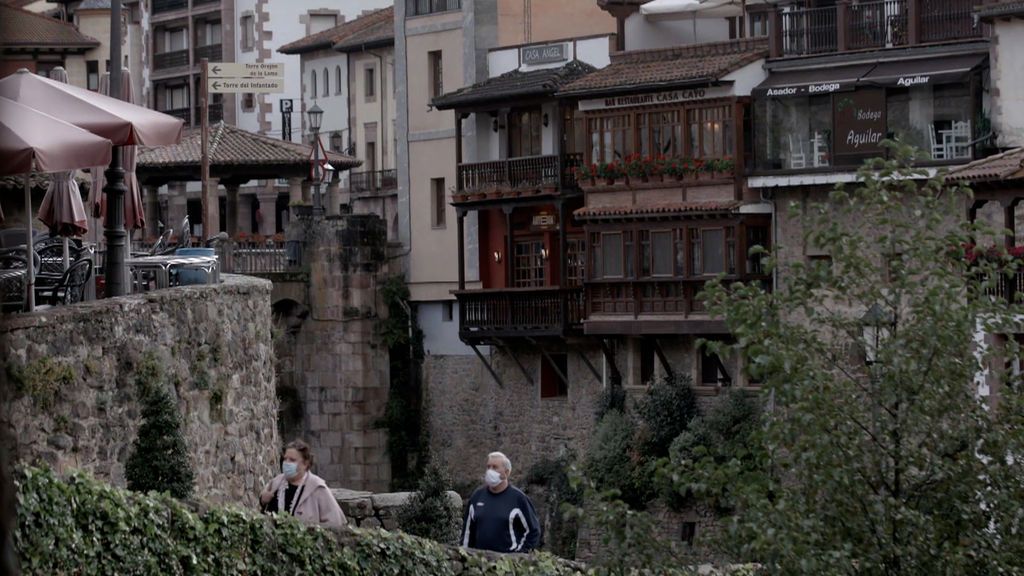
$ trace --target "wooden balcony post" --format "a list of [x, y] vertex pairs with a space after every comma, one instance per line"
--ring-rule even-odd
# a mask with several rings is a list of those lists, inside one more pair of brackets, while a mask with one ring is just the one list
[[776, 8], [771, 13], [770, 40], [770, 57], [775, 58], [780, 58], [783, 54], [783, 21], [781, 9]]
[[505, 217], [506, 228], [505, 265], [505, 287], [511, 287], [514, 285], [513, 276], [513, 254], [514, 246], [512, 232], [512, 220], [511, 218], [514, 207], [510, 206], [504, 206], [503, 210]]
[[566, 220], [567, 216], [566, 201], [562, 199], [558, 203], [559, 216], [559, 296], [560, 318], [563, 331], [567, 330], [569, 323], [567, 311], [567, 303], [568, 293], [565, 289], [567, 286], [567, 243], [566, 230], [568, 223]]
[[464, 116], [460, 111], [456, 111], [455, 118], [455, 124], [456, 136], [455, 140], [456, 150], [456, 189], [460, 192], [464, 190], [464, 185], [460, 166], [463, 161], [462, 154], [463, 156], [462, 145], [463, 147], [462, 122]]
[[921, 33], [921, 0], [907, 0], [907, 24], [908, 28], [907, 43], [911, 45], [916, 45], [920, 43]]
[[835, 7], [836, 11], [836, 52], [847, 51], [849, 43], [850, 21], [849, 17], [850, 13], [850, 5], [848, 0], [841, 0], [837, 2]]
[[457, 253], [458, 261], [458, 287], [459, 291], [465, 291], [465, 257], [464, 218], [465, 216], [463, 210], [457, 210], [457, 219], [458, 249]]

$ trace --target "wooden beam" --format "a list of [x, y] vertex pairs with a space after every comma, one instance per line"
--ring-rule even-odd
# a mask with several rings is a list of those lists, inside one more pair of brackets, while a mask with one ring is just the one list
[[599, 342], [603, 351], [605, 359], [612, 371], [613, 378], [614, 378], [621, 382], [621, 373], [618, 369], [615, 360], [614, 354], [610, 347], [604, 338], [599, 338]]
[[568, 388], [569, 384], [567, 377], [558, 367], [548, 353], [545, 347], [540, 345], [532, 338], [526, 339], [532, 344], [537, 347], [545, 359], [547, 359], [553, 369]]
[[500, 378], [490, 364], [479, 350], [476, 345], [472, 344], [470, 346], [476, 354], [485, 367], [500, 387], [504, 387], [502, 382]]
[[656, 338], [650, 338], [649, 340], [652, 344], [659, 359], [666, 373], [669, 377], [674, 379], [675, 373], [668, 360], [658, 339]]
[[592, 363], [580, 349], [576, 348], [575, 350], [580, 359], [584, 362], [599, 384], [603, 384], [603, 380], [600, 374]]
[[535, 383], [533, 378], [522, 363], [511, 347], [501, 340], [496, 338], [495, 340], [503, 351], [511, 357], [519, 368], [525, 379], [532, 387]]

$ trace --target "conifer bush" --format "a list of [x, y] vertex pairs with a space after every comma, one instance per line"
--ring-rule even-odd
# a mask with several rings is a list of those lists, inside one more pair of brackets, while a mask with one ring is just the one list
[[440, 465], [431, 463], [426, 468], [417, 490], [398, 512], [398, 524], [403, 531], [413, 535], [431, 539], [444, 544], [454, 544], [458, 542], [461, 522], [461, 512], [448, 497], [450, 482]]

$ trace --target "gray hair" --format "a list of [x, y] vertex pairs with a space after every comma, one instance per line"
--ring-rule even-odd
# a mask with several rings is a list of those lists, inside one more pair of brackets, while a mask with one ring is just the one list
[[512, 464], [510, 460], [506, 455], [501, 452], [495, 452], [488, 454], [488, 460], [493, 459], [500, 459], [502, 462], [507, 473], [511, 473], [512, 469]]

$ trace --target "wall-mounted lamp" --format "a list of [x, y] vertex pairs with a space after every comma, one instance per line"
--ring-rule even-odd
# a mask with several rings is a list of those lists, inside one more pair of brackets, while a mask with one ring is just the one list
[[540, 255], [541, 259], [546, 261], [548, 259], [549, 253], [547, 249], [545, 248], [541, 248], [540, 253]]
[[492, 119], [492, 131], [494, 132], [498, 132], [498, 121], [497, 117], [496, 117]]
[[493, 256], [494, 262], [499, 265], [502, 261], [502, 255], [501, 251], [496, 250], [493, 252]]
[[542, 123], [544, 127], [548, 127], [549, 125], [549, 117], [548, 113], [544, 113], [542, 116]]

